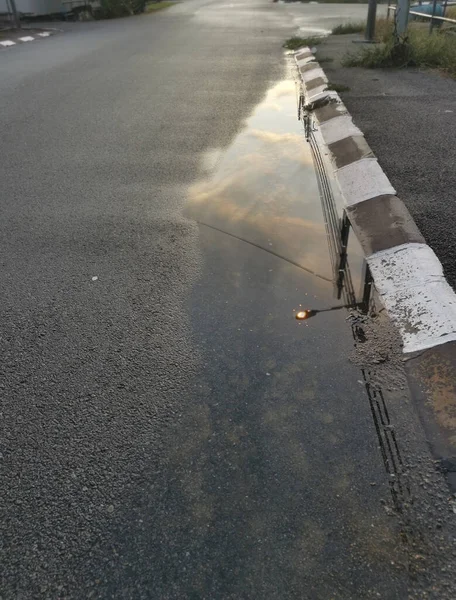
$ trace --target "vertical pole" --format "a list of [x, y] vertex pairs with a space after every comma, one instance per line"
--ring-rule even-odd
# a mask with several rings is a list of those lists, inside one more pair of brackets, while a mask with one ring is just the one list
[[410, 6], [410, 0], [398, 0], [397, 8], [395, 16], [396, 28], [396, 33], [397, 37], [402, 36], [406, 33], [408, 22]]
[[376, 22], [377, 0], [368, 0], [368, 10], [366, 27], [365, 34], [365, 41], [370, 42], [374, 42], [375, 26]]
[[9, 0], [11, 8], [12, 18], [14, 27], [18, 29], [22, 28], [21, 27], [20, 21], [15, 2], [15, 0]]
[[350, 222], [347, 215], [346, 211], [344, 211], [341, 227], [340, 238], [341, 247], [340, 252], [340, 258], [338, 270], [337, 289], [337, 299], [341, 299], [344, 278], [347, 261], [347, 251], [348, 241], [350, 229]]
[[443, 8], [443, 12], [442, 17], [445, 17], [446, 16], [446, 12], [448, 0], [445, 0], [444, 3]]
[[365, 274], [363, 290], [363, 296], [361, 304], [361, 313], [368, 314], [373, 280], [369, 267], [367, 263], [365, 263]]
[[429, 29], [429, 34], [432, 34], [433, 29], [434, 25], [434, 18], [433, 18], [435, 15], [437, 3], [437, 0], [433, 0], [432, 13]]

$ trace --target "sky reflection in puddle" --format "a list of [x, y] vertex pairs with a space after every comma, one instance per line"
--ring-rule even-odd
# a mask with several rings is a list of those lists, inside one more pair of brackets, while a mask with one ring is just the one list
[[[208, 177], [190, 188], [186, 214], [200, 223], [242, 239], [286, 259], [318, 277], [321, 283], [327, 287], [333, 280], [333, 272], [329, 258], [328, 241], [310, 147], [305, 140], [302, 125], [297, 119], [297, 90], [294, 80], [285, 80], [275, 85], [257, 107], [247, 121], [243, 130], [225, 152], [215, 148], [202, 155], [201, 167]], [[356, 285], [360, 280], [360, 274], [354, 278]], [[351, 254], [358, 254], [357, 249], [350, 249]]]

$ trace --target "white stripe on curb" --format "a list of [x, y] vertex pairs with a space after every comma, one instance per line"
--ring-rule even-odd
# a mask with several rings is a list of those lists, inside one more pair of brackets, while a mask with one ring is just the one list
[[[366, 200], [382, 195], [395, 195], [396, 191], [391, 185], [386, 175], [379, 165], [376, 158], [364, 158], [341, 168], [336, 171], [336, 178], [347, 206], [352, 206]], [[337, 117], [338, 120], [345, 117]]]
[[33, 41], [35, 38], [31, 36], [26, 36], [18, 38], [20, 41], [25, 42]]
[[15, 42], [14, 42], [10, 40], [3, 40], [5, 41], [0, 41], [0, 45], [7, 47], [15, 45]]
[[318, 88], [316, 88], [307, 93], [306, 98], [306, 103], [312, 103], [325, 100], [323, 99], [329, 99], [337, 103], [342, 103], [338, 95], [335, 91], [329, 91], [325, 89], [325, 86], [321, 86]]
[[[336, 111], [340, 114], [336, 116], [344, 116], [348, 114], [349, 117], [348, 111], [343, 103], [342, 103], [339, 98], [339, 101], [333, 103], [332, 105]], [[325, 122], [324, 120], [321, 124], [319, 121], [320, 126], [324, 124]]]
[[373, 276], [376, 288], [381, 296], [391, 318], [399, 328], [404, 344], [404, 352], [412, 352], [421, 351], [456, 339], [456, 295], [444, 278], [442, 266], [432, 249], [425, 244], [416, 244], [410, 243], [373, 254], [367, 260]]
[[324, 96], [328, 96], [327, 88], [327, 84], [323, 84], [323, 85], [317, 87], [308, 92], [308, 97], [310, 102], [314, 102], [317, 99]]
[[333, 118], [326, 122], [321, 124], [320, 127], [323, 137], [327, 145], [331, 144], [351, 136], [361, 136], [364, 134], [354, 124], [350, 115], [342, 115], [337, 118]]
[[314, 69], [304, 72], [301, 76], [304, 82], [308, 82], [312, 80], [320, 77], [326, 82], [328, 81], [326, 76], [322, 69], [317, 66], [317, 64], [316, 64]]

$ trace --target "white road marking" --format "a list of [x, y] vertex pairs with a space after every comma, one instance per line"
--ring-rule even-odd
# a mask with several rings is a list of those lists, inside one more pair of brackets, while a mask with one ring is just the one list
[[5, 41], [0, 41], [0, 45], [7, 47], [15, 45], [15, 42], [14, 42], [10, 40], [3, 40]]
[[378, 163], [376, 158], [363, 158], [339, 169], [336, 172], [336, 177], [343, 196], [347, 205], [351, 206], [368, 199], [383, 195], [396, 195], [396, 191], [392, 186], [384, 172]]
[[48, 32], [42, 32], [37, 34], [42, 37], [46, 37], [50, 36], [50, 33]]
[[404, 343], [404, 353], [421, 351], [456, 339], [456, 295], [445, 279], [441, 263], [431, 248], [425, 244], [409, 243], [376, 253], [367, 258], [377, 289], [387, 309], [388, 313], [399, 329]]
[[25, 42], [33, 41], [35, 38], [31, 36], [26, 36], [18, 38], [20, 41]]
[[353, 123], [351, 116], [346, 115], [331, 119], [321, 124], [320, 127], [323, 137], [327, 145], [328, 145], [346, 138], [350, 136], [363, 136], [362, 132]]

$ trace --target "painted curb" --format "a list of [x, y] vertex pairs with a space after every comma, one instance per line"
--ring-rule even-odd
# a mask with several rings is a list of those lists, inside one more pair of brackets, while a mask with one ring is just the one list
[[325, 88], [321, 83], [329, 81], [308, 48], [300, 50], [296, 58], [303, 94], [305, 112], [312, 117], [311, 130], [316, 125], [318, 132], [317, 143], [322, 145], [332, 164], [335, 179], [340, 189], [348, 219], [359, 241], [370, 269], [374, 284], [392, 321], [400, 332], [406, 357], [405, 368], [410, 390], [433, 454], [437, 459], [451, 489], [456, 491], [456, 294], [446, 281], [441, 263], [422, 235], [404, 203], [400, 200], [360, 130], [356, 126], [338, 94]]
[[359, 128], [354, 124], [351, 116], [337, 93], [327, 89], [328, 79], [309, 48], [303, 48], [295, 56], [303, 93], [305, 110], [312, 115], [313, 123], [319, 130], [319, 139], [331, 161], [334, 171], [334, 176], [340, 190], [350, 222], [360, 242], [373, 277], [374, 283], [392, 320], [399, 330], [403, 343], [403, 350], [406, 354], [424, 351], [449, 342], [456, 342], [456, 295], [445, 279], [441, 263], [424, 239], [403, 202], [396, 196], [396, 192], [382, 169]]

